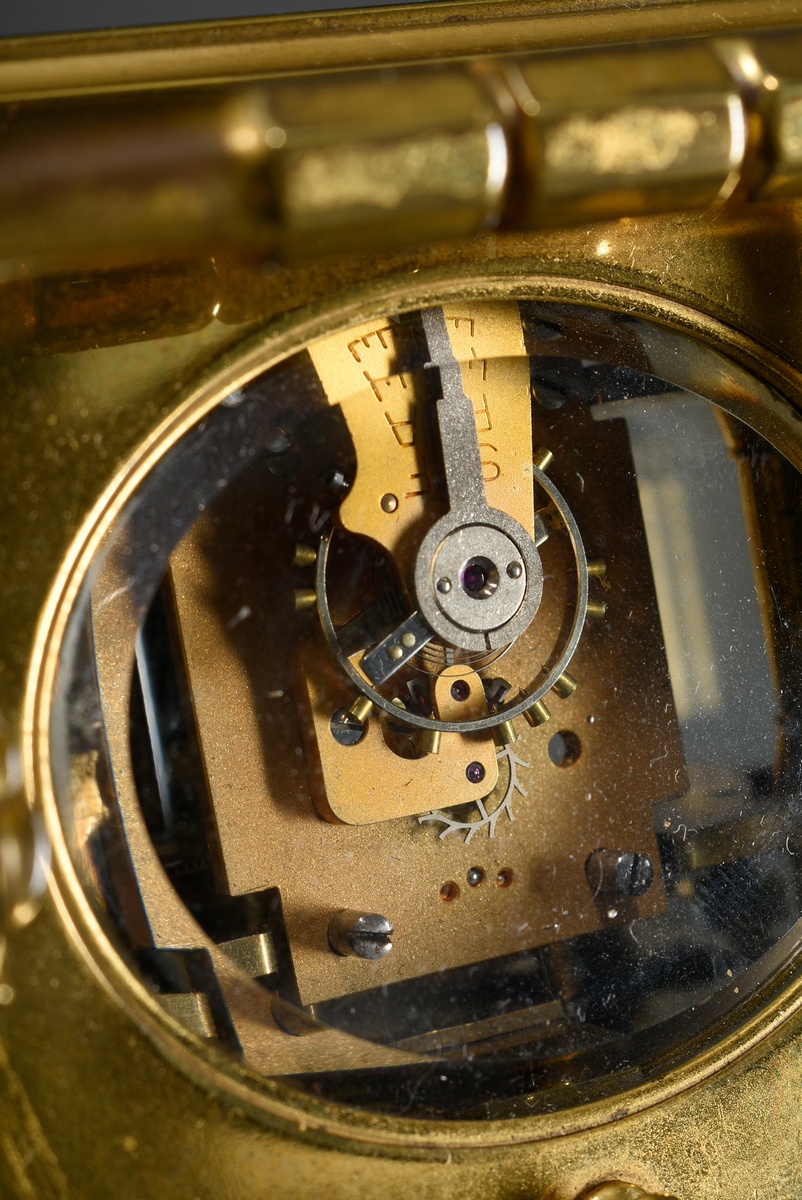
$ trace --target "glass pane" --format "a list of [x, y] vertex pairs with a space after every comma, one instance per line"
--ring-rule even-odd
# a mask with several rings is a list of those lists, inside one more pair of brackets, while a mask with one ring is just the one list
[[351, 1105], [421, 1117], [527, 1115], [622, 1091], [689, 1057], [741, 1020], [747, 1004], [796, 952], [800, 902], [800, 562], [800, 453], [778, 397], [710, 349], [629, 316], [529, 301], [459, 304], [377, 320], [319, 342], [228, 396], [158, 464], [114, 528], [74, 611], [53, 727], [53, 759], [66, 831], [97, 913], [168, 1013], [263, 1074]]

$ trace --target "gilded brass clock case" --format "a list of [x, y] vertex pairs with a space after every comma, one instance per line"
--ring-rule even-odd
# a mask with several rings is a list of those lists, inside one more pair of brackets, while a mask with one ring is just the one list
[[[795, 315], [802, 297], [794, 263], [800, 244], [798, 208], [763, 205], [752, 210], [642, 219], [538, 235], [499, 234], [364, 263], [345, 258], [280, 274], [286, 286], [278, 303], [260, 268], [221, 254], [213, 303], [236, 296], [240, 320], [230, 324], [185, 321], [181, 346], [165, 367], [163, 342], [133, 340], [94, 350], [90, 334], [55, 356], [9, 356], [5, 365], [9, 415], [3, 435], [9, 498], [2, 524], [9, 583], [5, 623], [10, 651], [1, 696], [10, 727], [22, 729], [27, 794], [42, 813], [52, 849], [52, 883], [40, 915], [10, 937], [3, 967], [0, 1058], [4, 1138], [0, 1180], [9, 1195], [264, 1194], [292, 1197], [323, 1185], [335, 1197], [407, 1196], [415, 1189], [439, 1197], [482, 1188], [489, 1195], [570, 1199], [605, 1179], [623, 1178], [651, 1193], [671, 1192], [686, 1200], [751, 1194], [754, 1162], [762, 1162], [767, 1194], [790, 1199], [798, 1193], [798, 1081], [802, 1073], [801, 990], [792, 968], [755, 995], [737, 1028], [727, 1027], [678, 1068], [667, 1062], [661, 1077], [583, 1106], [531, 1119], [447, 1124], [370, 1115], [306, 1097], [221, 1059], [166, 1016], [134, 974], [87, 901], [66, 841], [51, 778], [49, 714], [58, 653], [70, 607], [110, 524], [149, 472], [205, 413], [258, 372], [318, 338], [385, 313], [414, 309], [450, 299], [535, 298], [634, 314], [690, 338], [687, 387], [719, 389], [719, 353], [745, 371], [730, 375], [722, 404], [751, 423], [798, 466], [802, 464], [798, 414], [802, 401], [802, 347]], [[30, 405], [34, 382], [48, 398]]]

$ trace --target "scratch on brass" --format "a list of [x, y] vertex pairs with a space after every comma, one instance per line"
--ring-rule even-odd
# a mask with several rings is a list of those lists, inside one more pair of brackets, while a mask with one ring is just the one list
[[4, 1046], [0, 1041], [0, 1193], [7, 1195], [5, 1188], [11, 1186], [14, 1194], [24, 1200], [68, 1200], [67, 1184], [23, 1086], [11, 1066]]

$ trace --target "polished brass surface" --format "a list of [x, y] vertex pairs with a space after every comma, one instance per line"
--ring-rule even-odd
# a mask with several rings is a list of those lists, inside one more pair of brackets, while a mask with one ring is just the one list
[[553, 461], [553, 453], [549, 450], [543, 447], [534, 447], [532, 455], [532, 460], [539, 469], [546, 472]]
[[[0, 549], [4, 641], [0, 704], [14, 743], [25, 749], [28, 799], [45, 810], [55, 858], [50, 894], [36, 922], [10, 935], [0, 986], [0, 1194], [19, 1197], [261, 1196], [291, 1200], [323, 1187], [332, 1200], [405, 1200], [409, 1196], [573, 1199], [602, 1180], [625, 1179], [647, 1196], [671, 1194], [682, 1200], [798, 1200], [802, 1039], [799, 986], [793, 980], [687, 1066], [636, 1085], [625, 1096], [530, 1120], [449, 1125], [368, 1116], [290, 1093], [196, 1046], [141, 988], [86, 904], [57, 819], [47, 765], [47, 708], [66, 599], [99, 539], [99, 519], [132, 487], [155, 429], [171, 437], [248, 374], [257, 330], [259, 363], [389, 312], [450, 298], [523, 295], [599, 304], [693, 332], [778, 388], [786, 404], [756, 406], [734, 387], [731, 397], [798, 463], [802, 355], [799, 208], [777, 199], [797, 192], [796, 36], [753, 40], [763, 83], [749, 98], [752, 171], [762, 160], [755, 139], [775, 140], [771, 171], [760, 186], [773, 201], [743, 208], [734, 203], [712, 211], [610, 222], [536, 235], [489, 232], [475, 239], [393, 253], [264, 270], [260, 260], [228, 252], [163, 262], [135, 247], [124, 264], [27, 265], [15, 246], [3, 267], [2, 318], [4, 350], [3, 495]], [[149, 89], [289, 71], [513, 52], [635, 39], [747, 33], [798, 22], [797, 3], [701, 2], [695, 5], [449, 5], [446, 33], [437, 8], [228, 25], [211, 40], [207, 26], [6, 44], [2, 86], [8, 98]], [[96, 281], [86, 302], [78, 303], [82, 279]]]

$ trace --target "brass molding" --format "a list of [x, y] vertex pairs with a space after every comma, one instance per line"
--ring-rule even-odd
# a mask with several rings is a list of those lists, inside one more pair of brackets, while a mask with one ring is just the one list
[[[215, 22], [213, 42], [206, 23], [70, 35], [56, 35], [3, 40], [0, 58], [4, 65], [0, 95], [3, 99], [18, 100], [183, 86], [200, 82], [216, 84], [277, 74], [384, 66], [508, 52], [512, 49], [597, 45], [674, 37], [729, 35], [732, 31], [794, 27], [799, 15], [795, 0], [768, 0], [758, 6], [748, 0], [680, 0], [634, 9], [622, 0], [522, 0], [502, 5], [449, 0], [406, 7], [400, 5], [302, 16], [284, 16]], [[446, 15], [449, 37], [433, 37]]]

